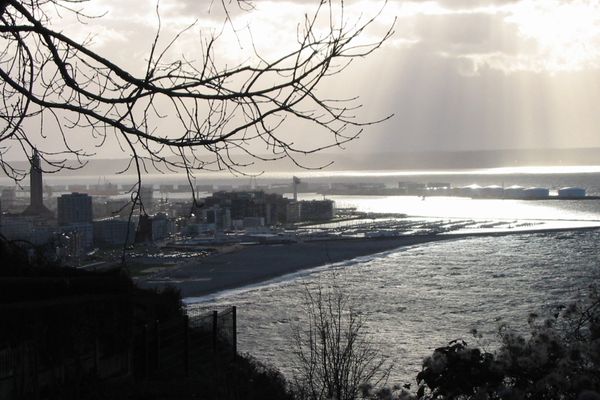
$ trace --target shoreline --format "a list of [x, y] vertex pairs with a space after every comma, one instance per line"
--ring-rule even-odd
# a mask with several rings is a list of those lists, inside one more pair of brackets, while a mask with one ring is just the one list
[[354, 259], [358, 257], [372, 255], [408, 246], [442, 240], [454, 239], [454, 236], [429, 234], [425, 235], [404, 236], [387, 238], [349, 239], [315, 241], [285, 244], [264, 244], [248, 246], [235, 251], [212, 255], [202, 259], [181, 263], [178, 267], [156, 273], [151, 276], [137, 279], [136, 284], [141, 287], [150, 288], [161, 288], [173, 286], [179, 289], [183, 298], [192, 297], [201, 297], [224, 291], [264, 282], [282, 276], [326, 265]]
[[234, 251], [212, 255], [202, 259], [184, 262], [175, 268], [158, 272], [150, 276], [136, 279], [136, 284], [141, 287], [150, 288], [162, 288], [173, 286], [181, 291], [182, 298], [204, 297], [222, 292], [262, 283], [287, 275], [364, 256], [373, 255], [400, 248], [443, 240], [453, 240], [471, 237], [550, 233], [599, 229], [598, 227], [581, 227], [573, 228], [535, 229], [516, 231], [449, 234], [432, 234], [374, 238], [339, 239], [285, 244], [264, 244], [248, 246]]

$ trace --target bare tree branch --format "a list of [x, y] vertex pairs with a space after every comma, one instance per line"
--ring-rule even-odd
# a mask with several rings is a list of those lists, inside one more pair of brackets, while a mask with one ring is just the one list
[[[240, 174], [252, 163], [244, 160], [268, 161], [288, 157], [295, 165], [303, 166], [298, 157], [333, 147], [340, 147], [358, 137], [364, 127], [385, 120], [361, 121], [355, 113], [361, 108], [357, 98], [343, 99], [322, 99], [317, 90], [327, 78], [344, 70], [353, 59], [364, 57], [377, 50], [392, 33], [393, 25], [373, 43], [358, 43], [359, 38], [381, 13], [354, 21], [345, 20], [344, 2], [322, 1], [315, 13], [299, 24], [295, 48], [272, 61], [260, 55], [253, 43], [256, 61], [219, 69], [215, 54], [219, 34], [202, 35], [198, 46], [202, 53], [200, 60], [192, 61], [182, 56], [173, 60], [171, 54], [174, 46], [186, 32], [196, 27], [197, 23], [191, 24], [162, 45], [160, 15], [157, 8], [158, 27], [150, 48], [142, 77], [130, 72], [91, 49], [88, 41], [78, 42], [65, 33], [52, 29], [51, 9], [74, 14], [81, 23], [93, 23], [95, 17], [84, 14], [83, 0], [1, 0], [0, 5], [0, 122], [0, 166], [6, 174], [16, 180], [23, 179], [27, 173], [12, 166], [3, 156], [11, 148], [18, 147], [29, 159], [35, 148], [52, 170], [81, 167], [92, 153], [74, 145], [69, 135], [87, 131], [94, 147], [103, 147], [110, 136], [115, 135], [126, 157], [133, 159], [129, 165], [140, 177], [148, 165], [160, 170], [185, 172], [190, 183], [196, 170], [227, 170]], [[281, 128], [296, 121], [307, 122], [324, 132], [328, 139], [317, 146], [300, 147]], [[62, 149], [51, 151], [36, 143], [23, 125], [24, 120], [38, 118], [42, 135], [52, 132], [50, 124], [60, 137], [47, 138], [54, 144], [62, 143]], [[229, 9], [231, 1], [219, 0], [225, 12], [225, 23], [234, 26]], [[242, 10], [252, 12], [252, 2], [236, 2]], [[326, 31], [316, 29], [317, 21], [329, 20]], [[257, 154], [256, 143], [263, 143], [268, 154]], [[164, 118], [174, 118], [176, 122], [165, 131]], [[234, 28], [236, 34], [244, 34]]]

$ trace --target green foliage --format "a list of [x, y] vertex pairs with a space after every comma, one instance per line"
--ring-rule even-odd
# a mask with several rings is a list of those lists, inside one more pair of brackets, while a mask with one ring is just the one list
[[470, 396], [489, 387], [497, 387], [503, 380], [502, 366], [496, 361], [494, 355], [484, 352], [479, 349], [468, 347], [467, 343], [461, 340], [451, 341], [448, 346], [436, 349], [433, 355], [424, 361], [422, 370], [417, 376], [417, 381], [422, 384], [418, 396], [423, 398], [425, 385], [431, 389], [430, 397], [454, 398], [464, 395]]
[[449, 345], [435, 350], [433, 354], [424, 361], [422, 371], [416, 376], [420, 386], [416, 397], [422, 399], [577, 399], [582, 397], [599, 399], [600, 385], [600, 297], [596, 289], [592, 288], [588, 299], [565, 307], [560, 307], [552, 317], [542, 320], [536, 315], [530, 315], [530, 332], [528, 336], [524, 336], [504, 326], [499, 331], [501, 346], [495, 353], [489, 353], [469, 346], [463, 341], [453, 341]]

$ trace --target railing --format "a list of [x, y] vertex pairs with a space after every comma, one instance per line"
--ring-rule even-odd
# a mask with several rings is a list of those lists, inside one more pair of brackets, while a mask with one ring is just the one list
[[236, 308], [232, 307], [220, 312], [216, 311], [205, 313], [188, 315], [182, 318], [177, 318], [162, 322], [157, 320], [152, 324], [145, 325], [136, 333], [134, 353], [134, 368], [137, 379], [155, 376], [164, 376], [189, 375], [192, 370], [204, 367], [206, 363], [210, 363], [233, 360], [237, 353], [237, 343]]
[[[67, 389], [71, 398], [77, 398], [77, 390], [88, 381], [104, 381], [113, 379], [130, 378], [142, 380], [157, 377], [186, 376], [211, 364], [235, 359], [236, 350], [236, 307], [222, 311], [173, 317], [134, 328], [132, 318], [129, 300], [125, 297], [116, 295], [52, 304], [47, 302], [0, 305], [0, 322], [5, 330], [3, 317], [10, 315], [13, 319], [24, 320], [27, 326], [19, 326], [24, 330], [39, 330], [25, 340], [0, 338], [0, 399], [38, 398], [40, 393], [50, 391], [58, 394]], [[61, 322], [69, 321], [66, 327], [48, 326], [54, 312]], [[35, 323], [44, 314], [44, 326]], [[103, 328], [98, 325], [112, 319], [113, 321]], [[81, 320], [76, 318], [85, 314], [89, 315]]]

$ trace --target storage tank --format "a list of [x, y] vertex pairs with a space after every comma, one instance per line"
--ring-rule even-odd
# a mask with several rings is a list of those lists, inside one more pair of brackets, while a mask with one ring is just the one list
[[531, 187], [524, 190], [524, 198], [527, 199], [534, 199], [545, 198], [549, 197], [549, 189], [540, 187]]
[[509, 187], [504, 189], [504, 197], [510, 199], [520, 199], [525, 197], [525, 188], [521, 186], [515, 185]]
[[504, 194], [504, 189], [502, 186], [494, 185], [489, 185], [481, 189], [481, 195], [482, 197], [491, 198], [503, 198]]
[[582, 198], [586, 196], [586, 189], [577, 187], [566, 187], [558, 190], [558, 196], [562, 198]]
[[465, 186], [460, 189], [461, 195], [467, 197], [480, 197], [482, 187], [481, 186], [476, 184], [472, 184], [472, 185]]

